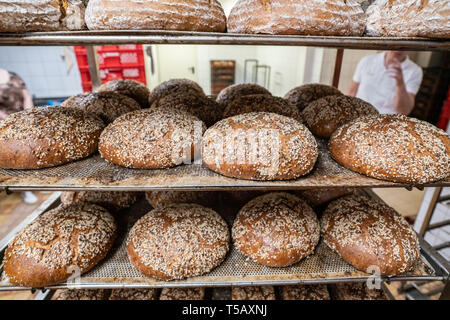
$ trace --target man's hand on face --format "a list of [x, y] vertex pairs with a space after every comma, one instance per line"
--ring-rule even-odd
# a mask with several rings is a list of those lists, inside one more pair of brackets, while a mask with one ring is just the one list
[[401, 62], [395, 59], [392, 59], [389, 64], [387, 68], [388, 75], [396, 81], [396, 85], [399, 87], [404, 85], [403, 72], [402, 74]]

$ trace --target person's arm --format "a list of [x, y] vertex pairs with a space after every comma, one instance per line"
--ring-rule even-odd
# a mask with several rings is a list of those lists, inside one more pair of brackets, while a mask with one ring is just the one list
[[23, 89], [22, 93], [24, 98], [23, 105], [24, 110], [33, 108], [34, 106], [32, 98], [27, 89]]
[[358, 91], [358, 90], [360, 83], [353, 81], [352, 82], [349, 88], [346, 93], [346, 95], [351, 97], [355, 97]]
[[415, 101], [415, 94], [409, 93], [406, 88], [406, 85], [404, 81], [403, 74], [400, 63], [399, 63], [389, 65], [390, 76], [395, 79], [396, 83], [396, 95], [395, 99], [394, 108], [397, 114], [409, 115], [412, 111], [414, 107]]

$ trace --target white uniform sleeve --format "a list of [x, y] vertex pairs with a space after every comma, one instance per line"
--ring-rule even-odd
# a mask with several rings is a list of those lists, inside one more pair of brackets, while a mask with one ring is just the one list
[[365, 57], [361, 59], [358, 64], [353, 77], [353, 81], [357, 83], [361, 83], [363, 71], [364, 70], [366, 65], [367, 57]]
[[423, 76], [423, 72], [421, 68], [417, 67], [411, 74], [408, 78], [404, 80], [407, 92], [416, 95], [419, 90], [422, 80]]

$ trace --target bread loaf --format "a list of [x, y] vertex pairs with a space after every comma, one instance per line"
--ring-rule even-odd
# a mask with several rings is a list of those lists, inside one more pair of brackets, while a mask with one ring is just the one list
[[378, 115], [379, 113], [375, 107], [361, 99], [354, 97], [350, 97], [342, 95], [332, 95], [316, 100], [307, 105], [301, 114], [308, 129], [317, 137], [328, 139], [337, 128], [350, 121], [363, 116]]
[[445, 132], [426, 122], [400, 115], [381, 115], [360, 118], [344, 125], [335, 131], [329, 142], [329, 147], [332, 157], [342, 165], [352, 170], [374, 178], [397, 182], [422, 184], [446, 178], [450, 175], [450, 138]]
[[221, 90], [216, 99], [217, 102], [221, 105], [223, 109], [230, 103], [235, 99], [239, 97], [254, 94], [262, 94], [271, 95], [271, 93], [265, 88], [256, 84], [236, 84], [226, 87], [225, 89]]
[[61, 289], [56, 291], [54, 295], [53, 300], [106, 300], [109, 295], [109, 290], [99, 289]]
[[86, 203], [79, 203], [66, 206], [62, 206], [44, 213], [23, 229], [11, 242], [5, 252], [4, 265], [4, 270], [12, 284], [37, 288], [53, 285], [66, 280], [73, 274], [77, 276], [88, 271], [104, 258], [112, 246], [116, 235], [116, 225], [112, 216], [102, 207]]
[[127, 250], [129, 259], [132, 265], [143, 274], [150, 277], [163, 280], [181, 279], [186, 277], [197, 276], [207, 273], [216, 267], [224, 260], [229, 248], [229, 235], [228, 226], [218, 213], [212, 210], [196, 204], [172, 204], [151, 211], [143, 217], [132, 227], [127, 240]]
[[48, 107], [40, 107], [11, 114], [4, 120], [0, 122], [0, 167], [15, 169], [36, 169], [55, 166], [87, 157], [96, 151], [100, 134], [104, 127], [104, 123], [94, 115], [83, 111], [72, 108]]
[[150, 106], [157, 101], [162, 98], [168, 95], [176, 93], [190, 95], [198, 95], [205, 96], [203, 89], [195, 82], [191, 80], [187, 79], [172, 79], [167, 81], [163, 82], [153, 89], [149, 96], [148, 101]]
[[308, 204], [314, 207], [320, 206], [340, 197], [354, 193], [354, 188], [337, 187], [339, 188], [323, 188], [300, 191], [295, 192], [295, 194], [302, 198], [306, 200]]
[[353, 0], [243, 0], [238, 0], [232, 9], [228, 19], [228, 32], [234, 33], [263, 34], [302, 35], [329, 36], [361, 36], [364, 31], [365, 25], [365, 15], [359, 3]]
[[219, 192], [207, 191], [151, 191], [146, 193], [146, 198], [147, 200], [153, 208], [159, 208], [169, 204], [178, 203], [194, 203], [202, 205], [208, 207], [212, 207], [218, 203]]
[[419, 244], [416, 234], [403, 217], [390, 207], [379, 201], [362, 196], [354, 195], [349, 195], [333, 201], [327, 206], [321, 218], [321, 231], [324, 242], [332, 249], [338, 253], [343, 259], [356, 268], [364, 272], [371, 273], [375, 272], [379, 275], [398, 275], [409, 271], [415, 266], [420, 254]]
[[101, 85], [98, 90], [100, 92], [114, 92], [130, 97], [136, 101], [140, 104], [141, 108], [145, 108], [149, 107], [148, 101], [150, 93], [150, 90], [143, 84], [139, 82], [133, 80], [127, 79], [116, 80], [110, 81]]
[[240, 210], [234, 222], [232, 229], [232, 237], [235, 247], [242, 253], [257, 262], [270, 267], [285, 267], [296, 263], [314, 252], [315, 248], [319, 241], [320, 229], [318, 220], [313, 210], [302, 200], [293, 195], [279, 192], [281, 193], [270, 193], [253, 199]]
[[148, 169], [172, 167], [186, 162], [190, 162], [200, 150], [196, 153], [194, 149], [200, 146], [201, 136], [206, 126], [197, 118], [184, 112], [171, 110], [159, 110], [152, 113], [148, 108], [126, 114], [118, 118], [103, 131], [100, 138], [99, 149], [101, 156], [109, 162], [131, 168], [144, 168]]
[[245, 287], [232, 287], [232, 300], [274, 300], [276, 299], [275, 295], [275, 291], [273, 286], [249, 286]]
[[333, 299], [336, 300], [389, 300], [388, 298], [382, 289], [369, 289], [366, 283], [338, 283], [330, 286], [333, 293]]
[[283, 98], [287, 100], [298, 107], [299, 111], [303, 111], [304, 108], [310, 103], [316, 100], [327, 96], [334, 95], [343, 95], [338, 89], [327, 85], [319, 84], [307, 84], [294, 88], [287, 93]]
[[132, 205], [137, 199], [139, 194], [138, 192], [114, 192], [92, 191], [80, 191], [76, 192], [68, 191], [62, 193], [60, 197], [62, 203], [66, 205], [79, 202], [86, 202], [99, 205], [111, 212], [115, 212], [128, 207]]
[[440, 38], [450, 38], [450, 2], [447, 0], [376, 0], [367, 10], [367, 23], [366, 32], [368, 36], [389, 37], [417, 37]]
[[205, 288], [163, 288], [161, 292], [160, 299], [161, 300], [203, 300], [205, 296]]
[[86, 10], [86, 24], [90, 30], [170, 30], [191, 31], [214, 32], [226, 32], [226, 17], [222, 8], [219, 2], [215, 0], [186, 0], [184, 1], [176, 0], [135, 1], [131, 0], [90, 0]]
[[221, 120], [205, 132], [202, 143], [202, 154], [203, 164], [210, 169], [223, 175], [242, 179], [259, 180], [284, 180], [297, 178], [310, 172], [313, 168], [318, 156], [317, 142], [307, 128], [294, 119], [273, 113], [255, 112], [240, 115]]
[[305, 285], [283, 286], [280, 288], [280, 292], [282, 300], [330, 300], [330, 295], [327, 288], [327, 285], [321, 284], [317, 285]]
[[109, 298], [109, 300], [157, 300], [157, 289], [113, 289]]

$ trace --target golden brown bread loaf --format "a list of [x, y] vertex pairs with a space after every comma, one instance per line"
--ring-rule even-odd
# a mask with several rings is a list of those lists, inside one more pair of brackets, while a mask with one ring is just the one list
[[78, 108], [85, 111], [90, 112], [95, 114], [103, 120], [106, 125], [112, 122], [118, 117], [129, 112], [141, 109], [139, 104], [133, 99], [121, 94], [113, 92], [100, 92], [98, 93], [84, 93], [73, 96], [68, 99], [61, 104], [62, 106], [67, 107]]
[[271, 95], [271, 93], [265, 88], [259, 85], [255, 84], [235, 84], [227, 87], [225, 89], [221, 90], [216, 99], [217, 102], [221, 105], [223, 109], [230, 103], [235, 99], [239, 97], [254, 94], [262, 94]]
[[417, 37], [440, 38], [450, 38], [450, 2], [446, 0], [376, 0], [367, 10], [367, 20], [366, 33], [370, 36], [395, 37]]
[[104, 127], [104, 122], [95, 115], [73, 108], [47, 107], [39, 107], [11, 114], [4, 120], [0, 121], [0, 167], [15, 169], [36, 169], [55, 166], [87, 157], [96, 151], [100, 134]]
[[120, 0], [90, 0], [86, 10], [86, 24], [90, 30], [170, 30], [191, 31], [214, 32], [226, 32], [226, 17], [220, 3], [216, 0], [166, 0], [144, 1]]
[[316, 100], [327, 96], [334, 95], [343, 95], [338, 89], [327, 85], [319, 84], [307, 84], [294, 88], [287, 93], [283, 98], [287, 100], [298, 107], [299, 111], [303, 111], [304, 108], [310, 103]]
[[257, 262], [270, 267], [285, 267], [296, 263], [314, 252], [315, 248], [319, 241], [320, 233], [319, 223], [315, 213], [304, 201], [289, 193], [279, 192], [281, 193], [270, 193], [253, 199], [240, 210], [234, 222], [232, 229], [232, 237], [235, 247], [242, 253]]
[[109, 295], [109, 300], [157, 300], [157, 293], [158, 293], [157, 289], [112, 289], [110, 297]]
[[137, 192], [114, 192], [92, 191], [80, 191], [76, 192], [68, 191], [62, 193], [60, 197], [62, 203], [67, 205], [78, 202], [86, 202], [98, 205], [103, 207], [109, 211], [114, 212], [129, 207], [137, 200], [139, 193]]
[[305, 124], [314, 135], [318, 137], [328, 139], [337, 128], [350, 121], [363, 116], [378, 115], [379, 113], [375, 107], [361, 99], [354, 97], [350, 97], [343, 95], [334, 95], [332, 96], [327, 96], [314, 101], [304, 108], [301, 114]]
[[275, 291], [273, 286], [249, 286], [245, 287], [232, 287], [232, 300], [274, 300], [276, 299], [275, 295]]
[[404, 273], [409, 271], [415, 266], [420, 254], [418, 240], [416, 234], [403, 217], [398, 214], [395, 210], [380, 201], [357, 195], [349, 195], [333, 201], [327, 206], [321, 218], [321, 230], [323, 241], [346, 261], [359, 270], [369, 273], [377, 272], [373, 268], [378, 268], [381, 275], [395, 275]]
[[151, 191], [145, 193], [146, 198], [147, 200], [153, 208], [159, 208], [169, 204], [178, 203], [194, 203], [208, 207], [212, 207], [218, 204], [219, 192], [207, 191]]
[[203, 300], [205, 296], [205, 290], [206, 289], [198, 287], [200, 288], [163, 288], [161, 292], [160, 299], [161, 300]]
[[188, 113], [172, 110], [160, 110], [153, 112], [148, 109], [144, 109], [126, 114], [118, 118], [102, 132], [99, 144], [99, 150], [102, 157], [109, 162], [131, 168], [143, 168], [148, 169], [172, 167], [189, 161], [201, 151], [196, 152], [194, 148], [200, 145], [201, 136], [206, 126], [197, 118]]
[[330, 300], [330, 295], [327, 288], [327, 285], [321, 284], [317, 285], [302, 285], [284, 286], [280, 287], [280, 292], [282, 300]]
[[149, 107], [148, 102], [150, 91], [145, 85], [139, 82], [133, 80], [127, 79], [116, 80], [110, 81], [101, 85], [98, 90], [100, 92], [115, 92], [129, 97], [133, 99], [138, 102], [141, 108], [145, 108]]
[[51, 210], [43, 214], [28, 225], [12, 240], [5, 252], [4, 270], [11, 283], [22, 286], [38, 288], [59, 283], [69, 278], [73, 272], [75, 276], [87, 272], [106, 256], [113, 244], [116, 234], [117, 227], [113, 218], [103, 207], [86, 203], [76, 203]]
[[61, 289], [57, 290], [51, 300], [107, 300], [109, 295], [109, 290], [99, 289]]
[[294, 119], [273, 113], [255, 112], [235, 116], [219, 121], [205, 132], [202, 143], [202, 154], [203, 164], [212, 170], [226, 176], [242, 179], [257, 180], [281, 180], [294, 179], [309, 173], [313, 168], [318, 156], [317, 142], [306, 127]]
[[173, 204], [154, 209], [137, 221], [130, 231], [127, 241], [127, 251], [130, 262], [136, 269], [145, 275], [154, 278], [164, 280], [180, 279], [193, 276], [197, 276], [207, 273], [216, 267], [224, 260], [229, 248], [229, 231], [226, 222], [214, 210], [195, 204]]
[[333, 294], [333, 299], [336, 300], [389, 300], [388, 298], [382, 289], [369, 289], [366, 283], [338, 283], [331, 286], [331, 290]]
[[354, 188], [337, 187], [339, 188], [323, 188], [300, 191], [294, 193], [307, 201], [307, 203], [314, 207], [323, 205], [333, 200], [343, 196], [351, 194], [354, 192]]
[[191, 80], [187, 79], [170, 79], [172, 80], [165, 81], [160, 84], [153, 89], [150, 94], [148, 100], [150, 106], [157, 101], [165, 96], [170, 95], [175, 93], [191, 95], [198, 95], [205, 96], [203, 89], [195, 82]]
[[332, 157], [340, 164], [352, 170], [374, 178], [397, 182], [421, 184], [444, 179], [450, 175], [450, 138], [445, 132], [426, 122], [400, 115], [381, 115], [360, 118], [344, 125], [335, 131], [330, 139], [329, 146]]
[[260, 34], [305, 35], [326, 36], [361, 36], [365, 28], [365, 15], [359, 3], [354, 0], [238, 0], [232, 9], [227, 21], [228, 32], [235, 33]]

